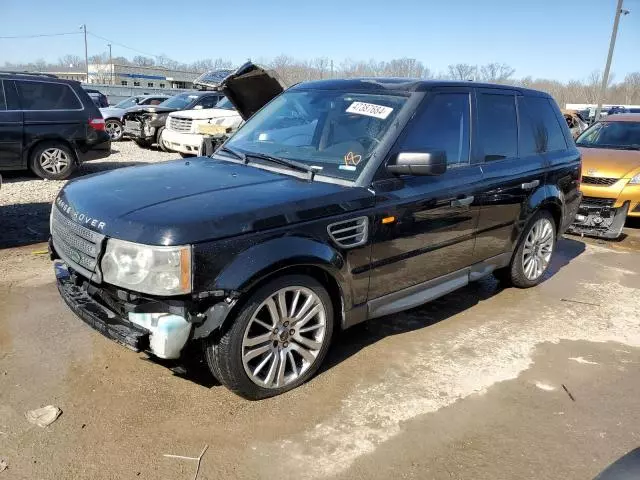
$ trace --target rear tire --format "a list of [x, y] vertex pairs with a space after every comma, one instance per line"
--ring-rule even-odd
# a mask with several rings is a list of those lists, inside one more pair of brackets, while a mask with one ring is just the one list
[[493, 275], [505, 285], [512, 285], [519, 288], [528, 288], [539, 284], [547, 271], [555, 251], [556, 237], [556, 229], [554, 217], [547, 210], [541, 210], [534, 215], [525, 228], [517, 247], [513, 255], [509, 266], [495, 271]]
[[205, 356], [212, 374], [225, 386], [244, 398], [255, 400], [278, 395], [301, 385], [316, 373], [328, 351], [333, 332], [334, 316], [331, 300], [327, 291], [317, 280], [305, 275], [287, 275], [273, 280], [256, 290], [238, 312], [232, 323], [219, 339], [210, 339], [205, 346]]
[[29, 162], [29, 167], [35, 174], [41, 178], [49, 180], [63, 180], [69, 177], [76, 169], [78, 165], [75, 155], [71, 149], [65, 144], [58, 142], [45, 142], [36, 146], [32, 152]]
[[112, 141], [121, 141], [124, 132], [122, 122], [117, 119], [110, 118], [105, 121], [105, 129], [109, 135]]

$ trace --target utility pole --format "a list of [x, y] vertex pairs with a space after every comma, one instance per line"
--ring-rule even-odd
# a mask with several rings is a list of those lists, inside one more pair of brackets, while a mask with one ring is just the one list
[[334, 74], [334, 66], [333, 59], [331, 59], [330, 64], [331, 78], [333, 78]]
[[114, 68], [112, 58], [112, 46], [110, 42], [109, 44], [107, 44], [109, 48], [109, 55], [110, 75], [110, 84], [113, 85], [114, 83]]
[[84, 34], [84, 40], [85, 56], [86, 78], [86, 82], [88, 85], [89, 81], [89, 71], [88, 56], [87, 39], [87, 35], [86, 24], [83, 24], [79, 27], [83, 30]]
[[617, 7], [610, 42], [609, 49], [604, 72], [597, 105], [594, 117], [594, 121], [598, 121], [600, 116], [605, 95], [608, 83], [611, 63], [616, 40], [620, 17], [621, 14], [627, 15], [630, 11], [622, 9], [623, 3], [624, 0], [617, 0]]

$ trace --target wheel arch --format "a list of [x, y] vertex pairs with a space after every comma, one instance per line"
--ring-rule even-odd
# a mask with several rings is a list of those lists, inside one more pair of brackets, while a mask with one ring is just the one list
[[225, 330], [232, 322], [236, 314], [244, 305], [251, 293], [274, 279], [285, 275], [298, 274], [306, 275], [318, 281], [328, 292], [331, 299], [334, 312], [335, 328], [343, 328], [345, 311], [352, 305], [351, 293], [341, 271], [344, 261], [341, 255], [331, 247], [315, 240], [299, 237], [281, 237], [250, 248], [238, 256], [218, 274], [210, 288], [228, 293], [232, 292], [233, 300], [224, 307], [215, 310], [219, 303], [209, 308], [205, 322], [206, 328], [199, 329], [203, 334], [196, 332], [196, 337], [205, 336], [214, 331]]
[[51, 137], [49, 138], [43, 138], [39, 139], [30, 145], [26, 151], [26, 155], [25, 158], [27, 167], [30, 169], [32, 168], [31, 163], [32, 157], [36, 149], [45, 144], [54, 144], [59, 143], [64, 145], [69, 148], [73, 155], [73, 159], [76, 164], [79, 164], [79, 156], [77, 150], [73, 144], [73, 143], [62, 137]]

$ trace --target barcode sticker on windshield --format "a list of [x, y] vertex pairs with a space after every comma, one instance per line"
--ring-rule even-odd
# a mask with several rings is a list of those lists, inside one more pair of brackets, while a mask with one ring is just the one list
[[347, 113], [350, 113], [362, 115], [369, 116], [382, 119], [386, 119], [393, 110], [393, 108], [380, 105], [367, 103], [363, 102], [353, 102], [346, 110]]

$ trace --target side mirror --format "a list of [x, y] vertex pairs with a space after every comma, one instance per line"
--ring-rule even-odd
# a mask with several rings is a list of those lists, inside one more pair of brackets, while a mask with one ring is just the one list
[[444, 174], [447, 168], [446, 155], [445, 151], [425, 151], [423, 152], [401, 152], [396, 154], [391, 158], [386, 167], [389, 172], [398, 175], [428, 175], [432, 176]]

